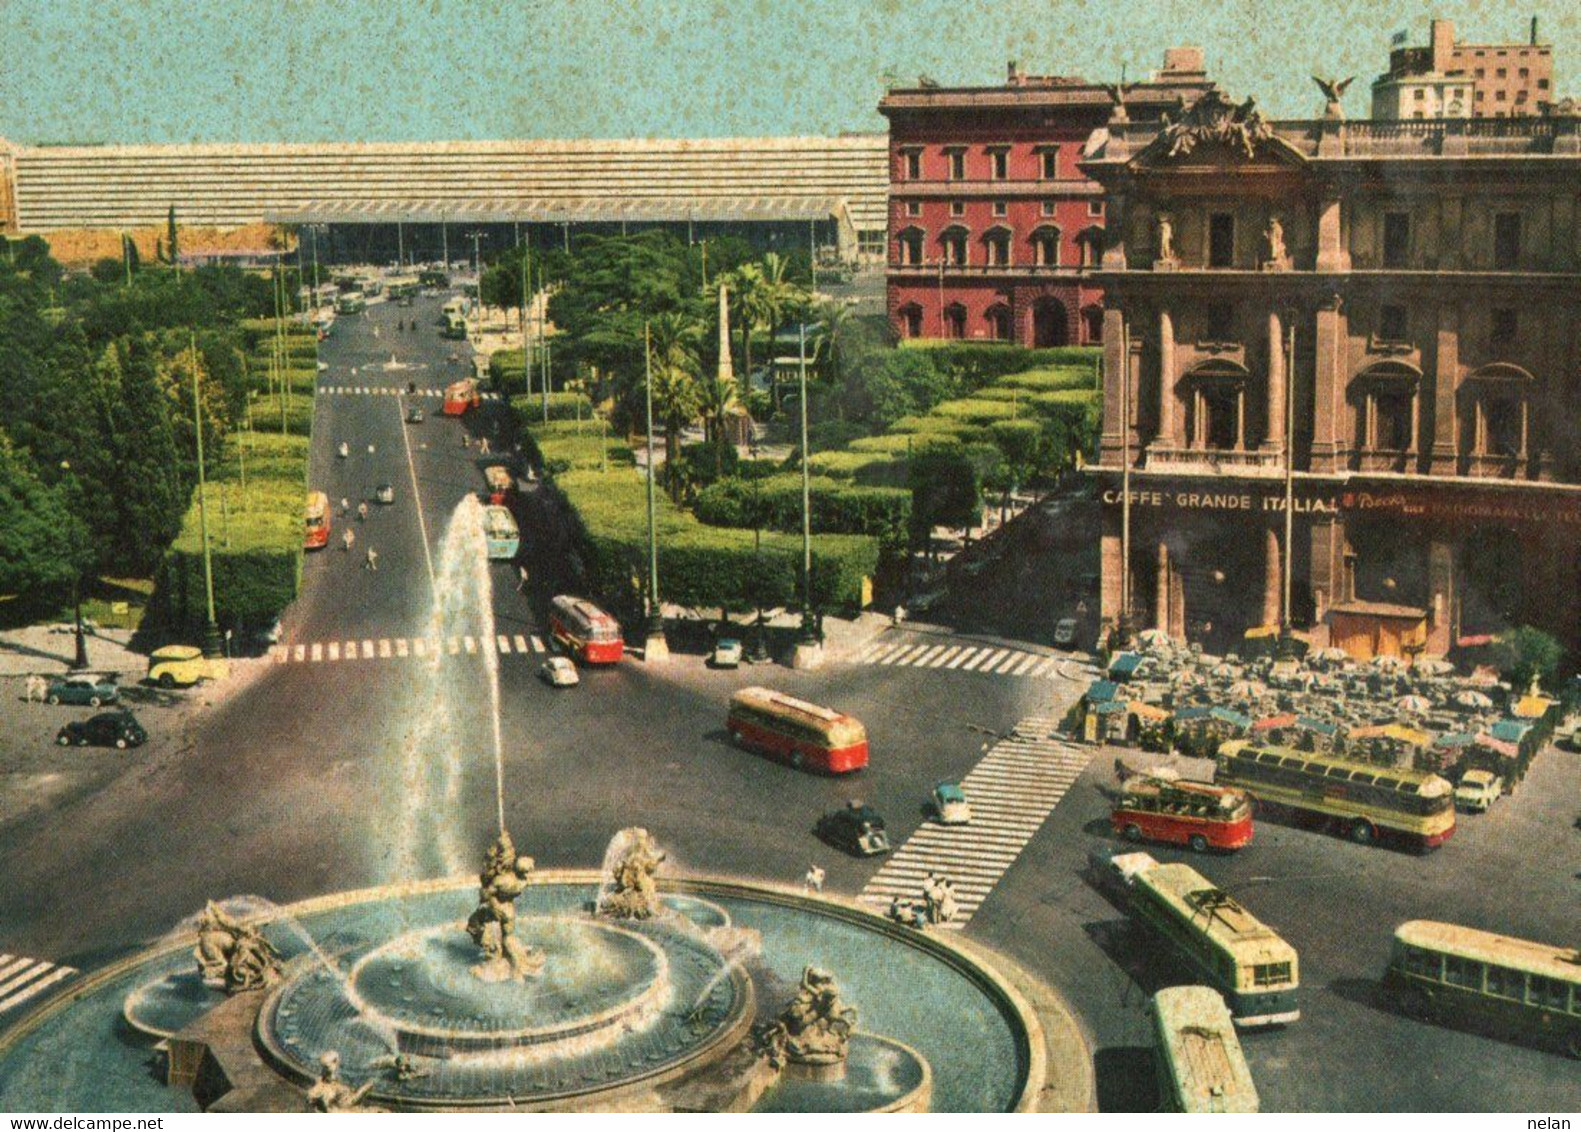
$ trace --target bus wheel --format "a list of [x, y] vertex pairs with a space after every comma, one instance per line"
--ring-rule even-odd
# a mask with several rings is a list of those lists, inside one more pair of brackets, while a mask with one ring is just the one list
[[789, 764], [795, 769], [801, 769], [803, 765], [804, 759], [803, 753], [798, 751], [793, 753]]
[[1399, 991], [1398, 1004], [1402, 1013], [1415, 1020], [1429, 1020], [1432, 1010], [1429, 995], [1421, 987], [1409, 986]]
[[1189, 838], [1188, 845], [1192, 851], [1200, 854], [1206, 852], [1209, 847], [1207, 840], [1202, 834], [1194, 834]]
[[1365, 820], [1359, 819], [1351, 824], [1348, 830], [1348, 837], [1355, 843], [1364, 845], [1372, 843], [1376, 838], [1376, 833], [1372, 825]]
[[731, 730], [729, 734], [731, 743], [736, 746], [742, 746], [742, 735], [739, 731]]
[[1565, 1047], [1565, 1051], [1570, 1058], [1581, 1059], [1581, 1032], [1571, 1034], [1567, 1041]]
[[58, 706], [60, 703], [60, 697], [56, 694], [50, 694], [47, 698], [49, 704], [53, 706]]
[[158, 680], [159, 686], [165, 689], [172, 689], [175, 685], [175, 680], [169, 672], [161, 674]]
[[101, 702], [100, 697], [94, 696], [89, 698], [89, 707], [96, 708], [100, 706]]
[[1139, 842], [1142, 838], [1142, 832], [1139, 827], [1135, 823], [1126, 825], [1123, 831], [1123, 836], [1128, 840], [1134, 842]]

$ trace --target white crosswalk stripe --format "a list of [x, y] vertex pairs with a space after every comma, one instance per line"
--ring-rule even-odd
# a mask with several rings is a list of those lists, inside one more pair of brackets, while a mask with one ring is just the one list
[[481, 651], [497, 651], [501, 656], [528, 655], [547, 652], [544, 639], [538, 635], [498, 634], [495, 638], [453, 637], [445, 641], [419, 637], [337, 641], [304, 642], [299, 644], [272, 646], [270, 656], [275, 663], [308, 664], [348, 660], [425, 658], [436, 655], [476, 655]]
[[[954, 889], [959, 910], [955, 920], [940, 927], [958, 931], [966, 925], [1090, 761], [1093, 750], [1056, 733], [1057, 720], [1047, 717], [1033, 717], [1020, 721], [1011, 733], [998, 741], [960, 783], [972, 810], [972, 823], [948, 827], [932, 822], [923, 825], [884, 862], [857, 899], [878, 910], [886, 909], [895, 897], [919, 899], [923, 881], [930, 874], [948, 879]], [[986, 648], [978, 657], [1006, 667], [1005, 661]]]
[[1037, 679], [1059, 680], [1064, 678], [1060, 657], [1018, 648], [951, 643], [940, 644], [908, 637], [900, 640], [884, 639], [869, 643], [854, 658], [856, 664], [902, 668], [915, 667]]
[[78, 973], [75, 968], [20, 956], [0, 955], [0, 1015], [41, 994]]

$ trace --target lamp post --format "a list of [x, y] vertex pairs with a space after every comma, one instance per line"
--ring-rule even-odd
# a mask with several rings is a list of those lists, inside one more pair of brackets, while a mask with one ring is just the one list
[[824, 660], [822, 644], [814, 627], [811, 594], [810, 487], [810, 476], [808, 442], [805, 319], [804, 315], [798, 322], [798, 364], [801, 436], [803, 577], [801, 621], [799, 636], [792, 654], [792, 668], [801, 670], [819, 668]]
[[222, 655], [221, 639], [216, 619], [211, 554], [206, 506], [206, 485], [201, 404], [199, 396], [198, 363], [194, 335], [189, 335], [192, 367], [192, 389], [199, 481], [200, 532], [202, 541], [206, 603], [206, 619], [203, 636], [203, 652], [206, 657], [215, 658]]
[[[74, 564], [72, 576], [73, 581], [72, 596], [74, 611], [74, 657], [68, 668], [75, 671], [86, 669], [89, 665], [82, 618], [81, 600], [82, 567], [80, 563]], [[64, 460], [59, 464], [69, 483], [74, 500], [80, 495], [80, 486], [69, 462]]]
[[654, 446], [651, 341], [650, 325], [644, 324], [647, 479], [648, 541], [648, 619], [644, 653], [644, 662], [663, 662], [669, 659], [658, 586], [658, 561], [656, 537], [656, 470]]

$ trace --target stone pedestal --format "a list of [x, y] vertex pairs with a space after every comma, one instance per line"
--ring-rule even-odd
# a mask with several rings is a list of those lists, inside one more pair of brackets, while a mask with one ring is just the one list
[[824, 649], [822, 643], [815, 641], [798, 641], [792, 650], [790, 666], [793, 670], [803, 671], [821, 668], [825, 659]]
[[668, 647], [667, 638], [661, 633], [648, 635], [645, 641], [643, 658], [645, 663], [660, 663], [667, 662], [670, 658], [670, 651]]

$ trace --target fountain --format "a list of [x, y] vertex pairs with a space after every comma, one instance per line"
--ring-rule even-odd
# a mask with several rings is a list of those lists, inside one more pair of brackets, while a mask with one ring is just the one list
[[[471, 743], [446, 700], [447, 667], [478, 662], [434, 648], [430, 671], [441, 694], [402, 746], [398, 881], [380, 889], [331, 895], [283, 909], [257, 897], [214, 902], [161, 943], [54, 1002], [16, 1032], [0, 1034], [0, 1107], [111, 1110], [162, 1107], [140, 1067], [119, 1068], [123, 1043], [71, 1058], [64, 1080], [59, 1045], [93, 1042], [72, 1020], [90, 1023], [109, 1005], [134, 1035], [163, 1043], [169, 1098], [185, 1088], [202, 1108], [225, 1111], [496, 1108], [726, 1111], [852, 1111], [1014, 1107], [1036, 1094], [1042, 1071], [1035, 1035], [996, 976], [943, 940], [897, 931], [880, 917], [846, 904], [759, 885], [661, 875], [668, 859], [649, 830], [632, 826], [612, 836], [600, 872], [540, 872], [507, 831], [497, 669], [492, 650], [482, 650], [491, 699], [495, 825], [479, 874], [465, 876], [457, 807]], [[455, 510], [441, 544], [431, 636], [495, 638], [479, 503], [470, 497]], [[862, 1031], [834, 972], [875, 1028]], [[993, 1069], [962, 1063], [965, 1054], [992, 1059]], [[436, 863], [444, 876], [418, 880]], [[898, 1028], [905, 1042], [875, 1031]]]

